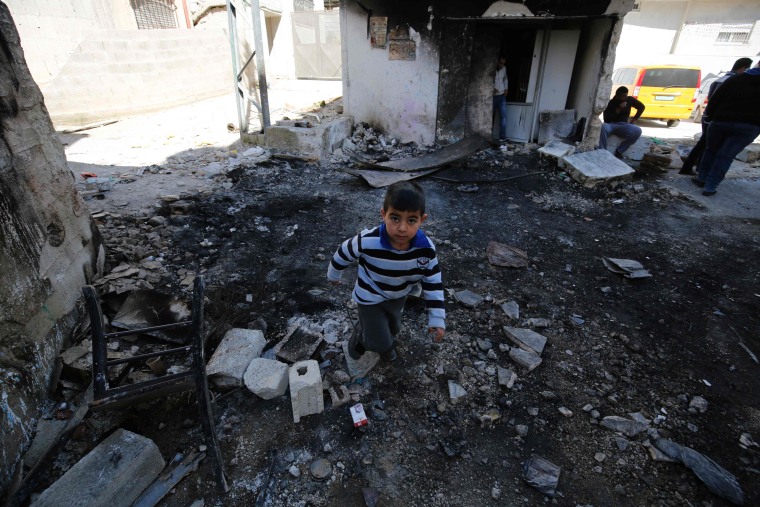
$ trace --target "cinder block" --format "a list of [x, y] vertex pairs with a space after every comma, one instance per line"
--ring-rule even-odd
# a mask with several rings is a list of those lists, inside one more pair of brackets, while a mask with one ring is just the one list
[[32, 507], [57, 507], [63, 505], [81, 507], [97, 507], [105, 505], [112, 507], [128, 507], [137, 499], [144, 489], [156, 479], [165, 466], [164, 461], [157, 446], [149, 439], [120, 428], [95, 448], [31, 503]]
[[287, 364], [274, 360], [262, 358], [256, 358], [251, 362], [244, 375], [244, 381], [247, 388], [256, 395], [264, 399], [270, 399], [284, 395], [288, 387], [289, 369]]
[[323, 388], [321, 375], [317, 361], [313, 360], [308, 360], [295, 363], [290, 367], [289, 378], [290, 390], [294, 422], [298, 423], [302, 417], [323, 412], [324, 410]]
[[248, 367], [254, 359], [259, 357], [266, 343], [263, 333], [258, 330], [253, 330], [234, 328], [227, 332], [207, 365], [207, 375], [218, 387], [235, 387], [243, 385], [243, 377]]

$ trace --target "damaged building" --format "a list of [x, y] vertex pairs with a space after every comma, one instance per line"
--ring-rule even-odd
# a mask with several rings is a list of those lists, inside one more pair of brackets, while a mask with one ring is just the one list
[[500, 55], [506, 56], [510, 87], [507, 99], [507, 138], [516, 141], [546, 141], [554, 131], [561, 137], [570, 135], [581, 118], [585, 118], [584, 147], [592, 147], [598, 138], [600, 123], [598, 119], [609, 97], [615, 47], [622, 28], [622, 18], [632, 8], [633, 2], [626, 0], [573, 1], [543, 0], [520, 2], [491, 1], [414, 3], [346, 0], [341, 8], [345, 112], [357, 121], [376, 126], [403, 140], [427, 144], [437, 141], [456, 141], [473, 132], [490, 138], [494, 130], [491, 99], [496, 61]]

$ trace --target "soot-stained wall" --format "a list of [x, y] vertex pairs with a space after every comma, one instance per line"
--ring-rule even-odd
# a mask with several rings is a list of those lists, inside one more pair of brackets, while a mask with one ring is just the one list
[[0, 492], [7, 488], [23, 450], [28, 445], [35, 427], [38, 408], [45, 398], [53, 362], [77, 321], [77, 304], [82, 286], [88, 282], [98, 270], [98, 259], [103, 257], [101, 242], [85, 205], [73, 185], [73, 175], [67, 166], [64, 152], [43, 102], [43, 98], [28, 69], [13, 20], [6, 5], [0, 1], [0, 440], [3, 444], [0, 453]]

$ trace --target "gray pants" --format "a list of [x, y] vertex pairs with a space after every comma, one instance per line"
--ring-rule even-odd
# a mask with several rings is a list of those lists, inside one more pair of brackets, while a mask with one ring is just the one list
[[374, 305], [358, 304], [358, 309], [360, 325], [363, 332], [362, 339], [362, 344], [366, 350], [382, 353], [389, 351], [394, 346], [394, 339], [401, 327], [401, 318], [406, 298], [387, 300]]

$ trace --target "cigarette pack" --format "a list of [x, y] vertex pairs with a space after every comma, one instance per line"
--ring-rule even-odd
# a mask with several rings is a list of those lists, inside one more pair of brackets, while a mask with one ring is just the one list
[[365, 412], [361, 403], [351, 406], [350, 410], [353, 420], [355, 427], [367, 426], [368, 422]]

